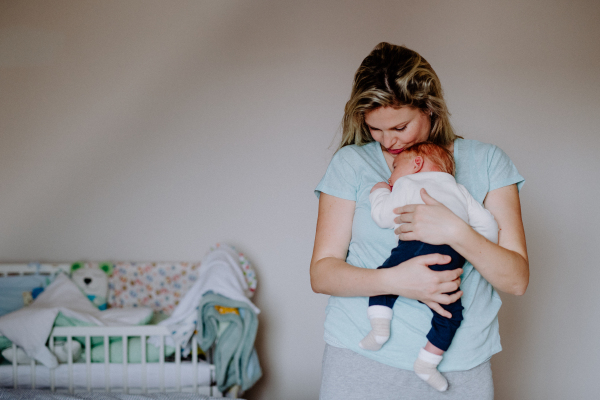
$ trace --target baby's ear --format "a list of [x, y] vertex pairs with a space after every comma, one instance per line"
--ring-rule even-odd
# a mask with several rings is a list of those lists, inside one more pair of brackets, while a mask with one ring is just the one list
[[422, 168], [424, 164], [424, 160], [422, 156], [416, 156], [413, 161], [414, 165], [413, 167], [415, 170], [415, 172], [419, 172]]

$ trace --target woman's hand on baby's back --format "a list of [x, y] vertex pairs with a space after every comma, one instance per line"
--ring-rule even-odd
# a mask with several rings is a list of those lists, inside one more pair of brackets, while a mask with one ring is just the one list
[[450, 209], [430, 196], [425, 189], [421, 189], [421, 196], [425, 204], [411, 204], [394, 209], [394, 213], [399, 214], [394, 221], [400, 225], [395, 231], [400, 240], [406, 241], [417, 240], [433, 245], [452, 244], [459, 236], [460, 229], [465, 227], [466, 223], [452, 212]]
[[451, 304], [458, 300], [462, 295], [462, 291], [449, 295], [445, 293], [457, 291], [460, 286], [460, 276], [464, 270], [458, 269], [446, 271], [434, 271], [429, 268], [429, 265], [446, 264], [452, 259], [449, 256], [436, 253], [415, 257], [402, 263], [397, 266], [380, 270], [386, 274], [385, 280], [389, 286], [389, 293], [421, 301], [442, 316], [449, 318], [452, 316], [448, 311], [444, 310], [440, 304]]

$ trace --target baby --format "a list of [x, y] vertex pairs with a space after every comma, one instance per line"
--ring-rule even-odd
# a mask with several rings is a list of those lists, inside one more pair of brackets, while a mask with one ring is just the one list
[[[498, 226], [492, 214], [474, 199], [463, 185], [457, 183], [453, 175], [455, 167], [452, 154], [444, 148], [429, 142], [423, 142], [408, 147], [395, 158], [393, 164], [394, 169], [388, 183], [380, 182], [373, 186], [370, 196], [372, 219], [382, 228], [394, 229], [400, 225], [395, 223], [393, 209], [409, 204], [423, 204], [420, 194], [420, 189], [425, 188], [429, 195], [443, 204], [490, 241], [498, 243]], [[452, 318], [445, 318], [433, 310], [432, 326], [427, 336], [428, 341], [425, 347], [421, 349], [414, 366], [415, 374], [439, 391], [445, 391], [448, 386], [447, 379], [436, 369], [462, 321], [462, 305], [460, 299], [453, 303], [441, 306], [452, 314]], [[368, 315], [372, 329], [359, 345], [363, 349], [376, 351], [389, 339], [393, 306], [398, 296], [392, 295], [373, 296], [369, 300]], [[390, 268], [419, 255], [438, 253], [451, 256], [452, 260], [449, 264], [428, 266], [433, 270], [440, 271], [462, 268], [466, 260], [448, 245], [432, 245], [417, 241], [399, 241], [397, 247], [393, 249], [390, 256], [379, 268]]]

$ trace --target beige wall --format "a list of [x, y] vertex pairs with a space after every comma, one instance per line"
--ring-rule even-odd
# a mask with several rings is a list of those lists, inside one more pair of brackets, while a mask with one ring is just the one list
[[247, 394], [250, 399], [317, 399], [326, 296], [311, 293], [308, 273], [318, 204], [312, 192], [320, 179], [335, 148], [335, 137], [355, 69], [376, 43], [386, 41], [415, 48], [431, 62], [442, 80], [455, 126], [462, 136], [498, 144], [509, 154], [527, 180], [522, 193], [522, 205], [531, 261], [531, 283], [527, 294], [519, 299], [504, 294], [500, 320], [504, 351], [492, 359], [497, 399], [595, 399], [600, 356], [597, 288], [600, 272], [595, 251], [599, 245], [599, 164], [600, 8], [596, 1], [216, 1], [2, 1], [0, 5], [0, 257], [4, 261], [97, 259], [148, 260], [199, 260], [216, 241], [230, 242], [249, 255], [258, 270], [259, 284], [256, 303], [262, 310], [257, 345], [266, 376]]

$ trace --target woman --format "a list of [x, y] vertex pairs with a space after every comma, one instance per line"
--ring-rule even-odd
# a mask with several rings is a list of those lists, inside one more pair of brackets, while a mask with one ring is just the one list
[[[528, 261], [518, 190], [524, 181], [508, 157], [496, 146], [460, 138], [452, 130], [438, 77], [428, 63], [417, 53], [404, 47], [380, 43], [363, 61], [356, 73], [351, 96], [345, 108], [342, 142], [315, 192], [319, 198], [319, 214], [310, 271], [312, 288], [316, 292], [331, 295], [327, 309], [321, 399], [407, 399], [420, 398], [493, 399], [493, 386], [489, 358], [500, 350], [497, 315], [501, 302], [496, 290], [517, 295], [525, 293], [529, 278]], [[422, 191], [423, 205], [409, 205], [396, 210], [398, 223], [404, 223], [394, 232], [377, 227], [370, 217], [369, 191], [374, 184], [389, 179], [393, 158], [409, 145], [428, 140], [444, 146], [454, 154], [457, 180], [493, 214], [500, 228], [498, 245], [489, 242], [449, 210]], [[425, 342], [431, 316], [430, 308], [443, 315], [448, 315], [440, 305], [454, 302], [462, 296], [464, 321], [438, 369], [448, 378], [450, 388], [442, 395], [420, 380], [412, 371], [412, 362]], [[388, 256], [398, 240], [418, 240], [432, 244], [448, 244], [468, 260], [462, 270], [434, 272], [427, 266], [448, 263], [447, 257], [437, 254], [417, 257], [392, 268], [376, 269]], [[368, 296], [394, 294], [400, 296], [394, 308], [390, 339], [380, 351], [372, 352], [361, 349], [357, 344], [371, 328], [365, 314]], [[444, 294], [457, 290], [462, 290], [452, 295]]]

